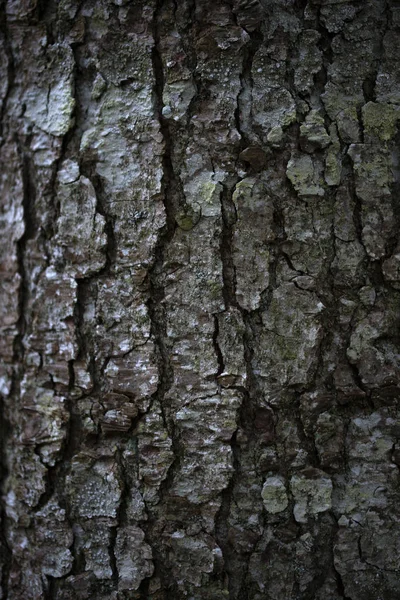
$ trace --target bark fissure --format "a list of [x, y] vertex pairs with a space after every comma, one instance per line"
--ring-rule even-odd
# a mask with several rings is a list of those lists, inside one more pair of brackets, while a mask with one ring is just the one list
[[226, 311], [231, 307], [237, 307], [236, 290], [236, 284], [235, 267], [232, 255], [232, 246], [233, 226], [236, 220], [236, 209], [232, 197], [233, 190], [236, 184], [229, 186], [225, 185], [221, 194], [221, 204], [222, 224], [220, 249], [222, 266], [223, 288], [223, 294]]
[[35, 221], [35, 188], [32, 176], [32, 163], [29, 155], [20, 143], [19, 148], [20, 158], [22, 166], [23, 194], [23, 208], [24, 232], [17, 244], [17, 248], [20, 278], [19, 307], [19, 325], [18, 323], [19, 334], [16, 338], [15, 345], [16, 360], [22, 361], [24, 356], [24, 349], [23, 340], [27, 327], [26, 319], [29, 296], [29, 276], [25, 264], [27, 242], [34, 237], [36, 228]]
[[[240, 89], [237, 98], [237, 106], [235, 112], [235, 119], [236, 127], [241, 136], [241, 146], [244, 147], [248, 144], [255, 141], [253, 131], [254, 126], [252, 122], [252, 98], [253, 80], [252, 71], [254, 56], [261, 45], [263, 40], [262, 34], [258, 31], [248, 32], [249, 39], [244, 46], [242, 68], [240, 74]], [[235, 20], [237, 24], [237, 18]]]
[[154, 262], [149, 272], [149, 287], [150, 291], [148, 305], [151, 322], [152, 334], [158, 347], [160, 360], [159, 368], [160, 378], [160, 383], [155, 396], [159, 401], [163, 416], [164, 424], [167, 430], [171, 429], [170, 420], [164, 405], [164, 398], [172, 383], [173, 377], [172, 366], [170, 362], [167, 339], [167, 317], [163, 304], [165, 293], [163, 284], [165, 253], [168, 245], [172, 240], [177, 226], [175, 218], [177, 208], [176, 195], [178, 184], [178, 179], [174, 171], [172, 159], [172, 142], [168, 124], [162, 115], [163, 101], [164, 78], [163, 67], [160, 49], [159, 26], [160, 12], [162, 8], [162, 2], [158, 0], [153, 17], [153, 29], [154, 43], [152, 57], [153, 61], [155, 104], [156, 115], [159, 122], [164, 144], [162, 189], [166, 220], [166, 224], [160, 232], [154, 255]]

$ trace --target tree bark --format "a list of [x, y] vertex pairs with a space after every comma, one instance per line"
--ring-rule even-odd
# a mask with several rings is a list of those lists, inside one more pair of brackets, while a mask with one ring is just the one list
[[9, 0], [2, 3], [0, 44], [1, 360], [1, 598], [11, 600], [177, 600], [392, 600], [400, 598], [399, 396], [400, 376], [400, 156], [400, 6], [396, 0]]

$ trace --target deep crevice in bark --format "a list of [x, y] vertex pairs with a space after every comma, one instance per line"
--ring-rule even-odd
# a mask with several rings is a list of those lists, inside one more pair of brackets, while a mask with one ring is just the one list
[[17, 250], [19, 266], [20, 278], [19, 312], [20, 316], [18, 326], [19, 334], [16, 339], [15, 346], [16, 360], [22, 361], [24, 356], [24, 351], [23, 340], [27, 326], [26, 319], [29, 296], [29, 276], [25, 264], [26, 249], [28, 241], [33, 238], [36, 230], [35, 207], [35, 198], [36, 194], [33, 176], [32, 161], [23, 144], [18, 145], [22, 168], [23, 192], [23, 203], [24, 233], [17, 244]]
[[220, 249], [222, 266], [223, 288], [223, 294], [226, 311], [231, 307], [237, 307], [236, 290], [236, 284], [235, 267], [232, 254], [232, 248], [233, 226], [237, 219], [235, 205], [232, 199], [232, 194], [235, 186], [230, 186], [224, 185], [221, 195], [221, 204], [222, 224]]
[[240, 81], [241, 87], [237, 99], [237, 107], [235, 111], [235, 117], [236, 127], [241, 136], [241, 150], [249, 143], [254, 143], [258, 141], [253, 132], [255, 126], [252, 122], [252, 97], [253, 81], [252, 70], [254, 57], [263, 42], [263, 34], [258, 30], [248, 32], [249, 40], [244, 47], [243, 56], [242, 69], [240, 75]]

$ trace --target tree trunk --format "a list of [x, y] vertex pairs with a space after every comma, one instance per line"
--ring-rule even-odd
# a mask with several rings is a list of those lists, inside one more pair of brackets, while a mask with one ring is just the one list
[[400, 280], [400, 133], [400, 6], [396, 0], [7, 0], [1, 7], [0, 99], [1, 153], [1, 468], [2, 498], [0, 552], [2, 573], [0, 597], [4, 600], [180, 600], [379, 600], [400, 598], [399, 492]]

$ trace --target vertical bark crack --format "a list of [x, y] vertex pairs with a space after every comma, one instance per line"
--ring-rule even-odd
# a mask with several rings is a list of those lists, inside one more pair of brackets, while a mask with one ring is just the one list
[[[249, 39], [243, 50], [243, 56], [242, 69], [240, 75], [240, 89], [237, 98], [237, 107], [235, 111], [235, 117], [236, 127], [242, 138], [241, 144], [243, 148], [250, 143], [257, 143], [257, 139], [253, 132], [254, 126], [252, 119], [252, 94], [253, 84], [252, 69], [254, 57], [257, 51], [260, 47], [263, 41], [263, 34], [258, 30], [251, 32], [247, 32]], [[235, 17], [235, 21], [238, 26], [236, 15], [233, 13]]]
[[20, 141], [18, 148], [22, 168], [23, 190], [23, 206], [24, 232], [21, 238], [17, 243], [17, 250], [20, 278], [19, 309], [19, 318], [18, 327], [19, 333], [15, 341], [15, 358], [16, 362], [23, 363], [24, 351], [23, 340], [27, 327], [26, 319], [29, 297], [29, 276], [25, 264], [26, 249], [28, 241], [34, 237], [36, 228], [35, 207], [35, 201], [36, 193], [34, 181], [32, 160], [25, 147]]
[[165, 294], [163, 282], [164, 274], [164, 260], [166, 249], [173, 238], [176, 229], [177, 191], [179, 186], [178, 179], [174, 172], [172, 156], [172, 141], [167, 120], [162, 115], [163, 102], [164, 74], [160, 46], [160, 25], [163, 2], [158, 0], [153, 17], [153, 31], [154, 43], [152, 56], [154, 77], [155, 81], [154, 88], [154, 101], [156, 116], [159, 122], [164, 144], [162, 190], [166, 221], [165, 226], [160, 230], [154, 253], [154, 262], [148, 273], [149, 287], [149, 295], [148, 306], [151, 323], [151, 331], [159, 352], [159, 374], [160, 382], [155, 397], [159, 400], [165, 425], [171, 434], [168, 416], [165, 411], [164, 398], [173, 381], [173, 373], [169, 355], [167, 332], [167, 319], [163, 301]]
[[233, 226], [237, 219], [235, 206], [232, 198], [232, 194], [236, 183], [229, 186], [225, 184], [221, 193], [221, 202], [222, 224], [220, 250], [221, 254], [223, 285], [223, 296], [226, 311], [231, 307], [238, 307], [236, 296], [236, 284], [235, 267], [233, 259], [232, 248]]

